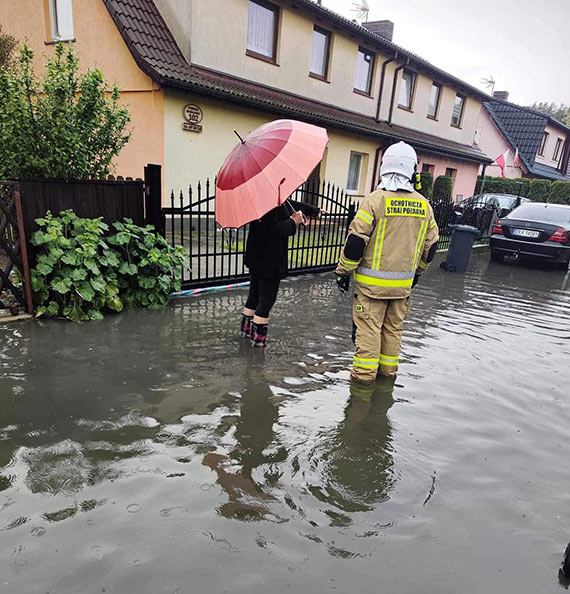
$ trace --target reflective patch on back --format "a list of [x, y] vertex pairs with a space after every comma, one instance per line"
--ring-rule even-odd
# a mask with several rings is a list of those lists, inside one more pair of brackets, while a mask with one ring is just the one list
[[402, 216], [411, 217], [426, 218], [428, 213], [427, 208], [427, 204], [425, 200], [411, 198], [389, 197], [385, 199], [385, 216]]

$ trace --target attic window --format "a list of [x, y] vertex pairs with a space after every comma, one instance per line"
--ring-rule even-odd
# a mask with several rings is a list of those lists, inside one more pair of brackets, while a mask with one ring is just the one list
[[545, 149], [548, 142], [549, 133], [548, 132], [544, 132], [539, 151], [538, 150], [538, 155], [540, 156], [544, 156]]
[[57, 41], [72, 41], [74, 38], [73, 21], [72, 4], [72, 0], [50, 0], [50, 14], [51, 32], [52, 40]]
[[558, 162], [561, 153], [561, 149], [563, 144], [563, 139], [561, 138], [557, 138], [557, 139], [553, 155], [553, 160], [557, 162]]
[[249, 0], [248, 11], [247, 55], [267, 61], [275, 64], [277, 60], [277, 44], [279, 20], [279, 7], [263, 0]]

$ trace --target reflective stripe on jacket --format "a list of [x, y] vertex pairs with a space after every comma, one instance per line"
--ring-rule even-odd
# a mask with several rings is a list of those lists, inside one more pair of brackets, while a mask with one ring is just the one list
[[354, 272], [354, 278], [362, 292], [370, 298], [381, 299], [397, 299], [409, 296], [415, 274], [421, 274], [429, 265], [427, 259], [430, 248], [438, 239], [438, 229], [431, 206], [425, 198], [417, 192], [377, 190], [366, 197], [360, 206], [348, 232], [363, 239], [365, 244], [364, 253], [359, 260], [350, 259], [345, 255], [344, 249], [336, 270], [337, 274], [346, 275]]

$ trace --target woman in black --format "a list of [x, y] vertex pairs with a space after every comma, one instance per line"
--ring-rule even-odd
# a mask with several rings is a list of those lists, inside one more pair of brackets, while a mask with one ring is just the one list
[[248, 298], [243, 310], [241, 325], [242, 334], [250, 338], [256, 347], [265, 347], [270, 312], [276, 300], [280, 282], [288, 274], [288, 237], [295, 235], [298, 225], [304, 223], [305, 216], [318, 217], [321, 213], [319, 208], [289, 200], [270, 211], [259, 220], [251, 223], [245, 251], [245, 264], [250, 270], [250, 286]]

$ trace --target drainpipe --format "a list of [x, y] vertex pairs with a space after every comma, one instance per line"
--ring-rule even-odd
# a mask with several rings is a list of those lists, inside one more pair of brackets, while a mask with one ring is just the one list
[[375, 154], [372, 181], [371, 188], [371, 192], [374, 192], [376, 188], [377, 182], [377, 177], [379, 162], [380, 151], [382, 150], [382, 146], [378, 146], [376, 149]]
[[388, 65], [398, 57], [398, 52], [395, 52], [394, 56], [384, 61], [382, 65], [382, 69], [381, 76], [379, 92], [377, 105], [376, 118], [377, 124], [380, 120], [380, 114], [381, 106], [383, 91], [385, 80], [386, 69]]
[[388, 124], [391, 125], [392, 121], [393, 110], [395, 98], [397, 80], [399, 71], [403, 69], [410, 64], [410, 59], [408, 58], [405, 63], [395, 69], [394, 73], [394, 77], [391, 98], [390, 107], [389, 111]]

